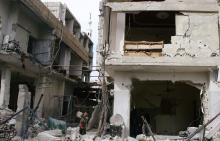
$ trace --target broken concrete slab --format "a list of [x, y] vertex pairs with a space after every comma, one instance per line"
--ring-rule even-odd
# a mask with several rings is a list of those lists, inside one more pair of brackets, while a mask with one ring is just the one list
[[62, 131], [60, 130], [51, 130], [47, 131], [39, 133], [37, 137], [38, 141], [62, 141]]

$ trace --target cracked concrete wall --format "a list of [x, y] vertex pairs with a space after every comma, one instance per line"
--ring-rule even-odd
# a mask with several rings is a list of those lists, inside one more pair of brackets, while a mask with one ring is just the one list
[[171, 57], [179, 56], [200, 57], [202, 58], [219, 56], [219, 34], [217, 28], [218, 30], [218, 14], [200, 13], [183, 13], [183, 15], [181, 14], [177, 14], [176, 17], [176, 36], [173, 36], [171, 40], [171, 44], [165, 44], [165, 46], [163, 50], [163, 55]]
[[[183, 12], [185, 13], [176, 14], [176, 36], [171, 36], [171, 44], [165, 44], [162, 53], [162, 57], [173, 58], [180, 56], [180, 57], [201, 58], [206, 58], [219, 56], [219, 44], [218, 21], [218, 13], [199, 13]], [[124, 47], [125, 21], [125, 13], [120, 13], [112, 12], [111, 19], [110, 42], [110, 51], [111, 53], [109, 58], [116, 56], [119, 57], [123, 57], [124, 51], [123, 52]]]

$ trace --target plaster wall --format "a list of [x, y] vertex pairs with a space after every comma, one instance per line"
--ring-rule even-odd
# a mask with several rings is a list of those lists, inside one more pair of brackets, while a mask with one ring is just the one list
[[[166, 73], [160, 72], [162, 73], [146, 72], [140, 72], [136, 73], [132, 72], [115, 72], [112, 76], [114, 79], [114, 114], [121, 114], [124, 119], [127, 129], [131, 128], [130, 127], [130, 106], [132, 83], [132, 79], [137, 79], [141, 81], [170, 81], [175, 82], [180, 81], [185, 82], [189, 82], [197, 85], [197, 84], [201, 87], [204, 83], [207, 84], [209, 83], [209, 74], [204, 72], [200, 72], [182, 73]], [[127, 130], [127, 133], [129, 133], [129, 130]], [[208, 112], [207, 109], [205, 112]], [[208, 115], [208, 113], [204, 114]]]
[[[131, 100], [131, 105], [132, 110], [131, 115], [131, 119], [134, 119], [134, 116], [133, 110], [139, 110], [138, 114], [142, 110], [146, 111], [149, 115], [149, 122], [153, 131], [157, 134], [162, 134], [177, 135], [179, 131], [184, 130], [189, 126], [198, 126], [198, 125], [202, 119], [202, 115], [200, 105], [200, 89], [198, 89], [189, 84], [185, 83], [178, 82], [172, 83], [169, 81], [140, 81], [136, 79], [132, 79]], [[134, 122], [131, 120], [132, 125], [134, 130], [137, 123], [137, 121]]]
[[110, 35], [110, 51], [114, 54], [120, 54], [122, 55], [124, 53], [123, 48], [124, 44], [125, 30], [125, 14], [123, 13], [118, 13], [112, 12], [111, 17]]

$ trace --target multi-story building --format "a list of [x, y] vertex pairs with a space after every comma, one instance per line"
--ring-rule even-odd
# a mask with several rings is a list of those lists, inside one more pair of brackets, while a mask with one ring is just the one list
[[0, 71], [1, 81], [0, 106], [16, 111], [19, 89], [19, 84], [26, 84], [31, 94], [31, 106], [35, 107], [42, 94], [44, 95], [38, 110], [38, 115], [42, 117], [55, 116], [61, 116], [64, 112], [66, 115], [68, 104], [62, 104], [71, 99], [67, 96], [73, 97], [74, 90], [81, 82], [89, 83], [90, 73], [93, 58], [92, 54], [93, 43], [87, 34], [81, 32], [80, 24], [66, 6], [60, 3], [43, 3], [39, 0], [0, 0]]
[[[114, 99], [113, 110], [114, 114], [120, 114], [123, 118], [128, 132], [132, 136], [142, 133], [141, 120], [142, 115], [146, 118], [155, 134], [160, 135], [178, 135], [179, 131], [183, 131], [190, 127], [197, 127], [202, 124], [206, 123], [220, 112], [220, 91], [219, 66], [220, 62], [219, 51], [219, 6], [217, 0], [183, 0], [179, 1], [173, 0], [111, 0], [107, 1], [102, 1], [100, 5], [100, 10], [99, 43], [98, 52], [103, 52], [103, 48], [107, 50], [106, 69], [106, 74], [114, 79]], [[216, 118], [206, 129], [209, 131], [206, 136], [211, 137], [219, 128], [220, 120]], [[101, 60], [101, 54], [97, 57]]]

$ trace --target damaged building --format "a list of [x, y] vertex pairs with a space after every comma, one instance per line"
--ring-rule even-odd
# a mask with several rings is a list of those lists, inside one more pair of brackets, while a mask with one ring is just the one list
[[[114, 115], [119, 114], [123, 117], [126, 127], [127, 133], [134, 137], [142, 133], [141, 116], [145, 117], [151, 126], [153, 133], [160, 137], [178, 136], [180, 131], [185, 131], [189, 127], [198, 127], [206, 123], [214, 117], [220, 112], [220, 80], [219, 67], [220, 63], [219, 50], [219, 3], [215, 0], [183, 0], [179, 1], [173, 0], [103, 0], [100, 4], [99, 46], [97, 51], [101, 54], [97, 56], [98, 64], [102, 65], [101, 60], [106, 58], [105, 63], [107, 76], [112, 78], [114, 84], [113, 95], [114, 99], [113, 106], [113, 111]], [[207, 126], [205, 136], [209, 138], [213, 137], [220, 128], [220, 117]], [[106, 56], [103, 57], [103, 50], [107, 50]]]
[[[74, 110], [79, 110], [81, 105], [76, 102], [79, 94], [84, 94], [84, 98], [88, 95], [90, 86], [90, 75], [92, 67], [93, 51], [93, 43], [87, 33], [82, 33], [80, 24], [67, 7], [60, 3], [43, 3], [39, 0], [0, 0], [0, 77], [1, 84], [0, 87], [0, 106], [3, 108], [7, 108], [16, 112], [25, 106], [21, 104], [22, 102], [22, 97], [27, 95], [23, 100], [28, 100], [28, 96], [30, 98], [28, 103], [31, 108], [36, 107], [41, 96], [43, 95], [41, 103], [38, 107], [37, 113], [38, 117], [47, 118], [51, 116], [59, 119], [65, 117], [66, 115], [71, 116], [69, 120], [74, 120]], [[78, 108], [73, 109], [76, 105]]]

